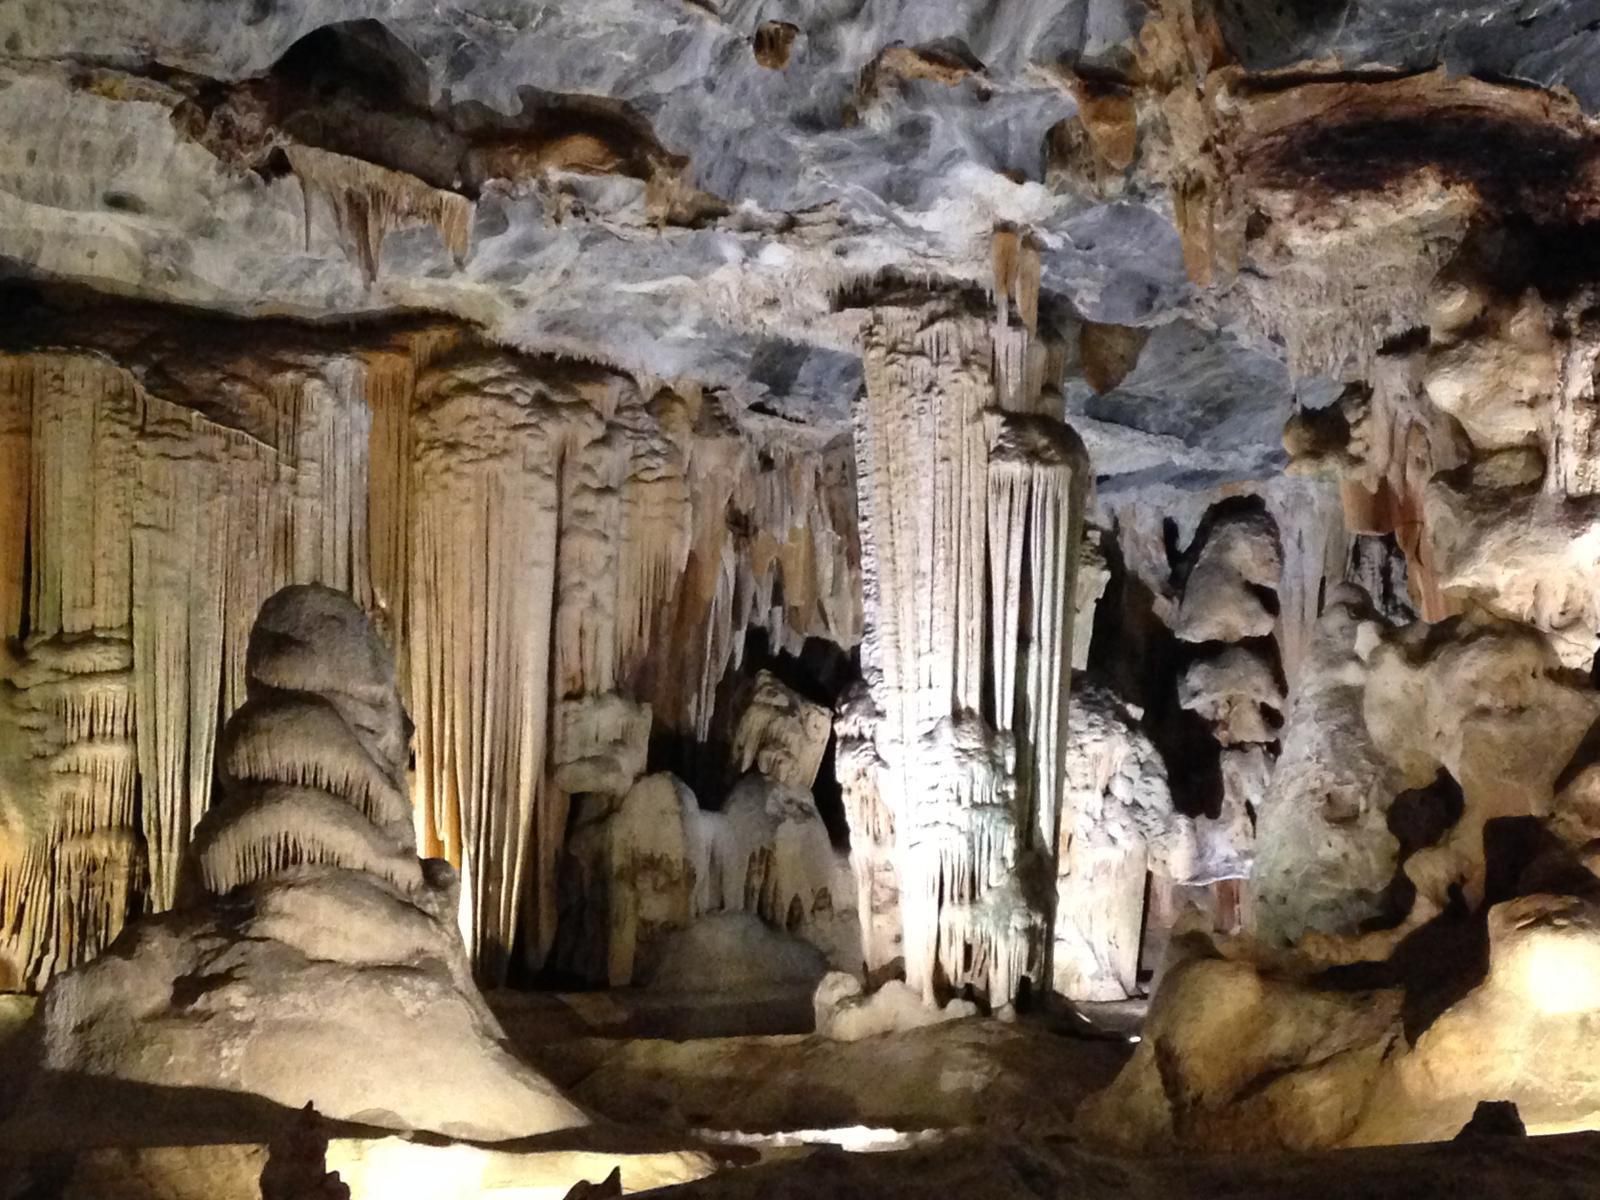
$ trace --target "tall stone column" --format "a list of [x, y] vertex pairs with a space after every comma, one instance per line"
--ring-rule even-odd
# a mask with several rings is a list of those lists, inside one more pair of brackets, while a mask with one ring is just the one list
[[939, 984], [975, 986], [998, 1007], [1014, 1000], [1022, 978], [1047, 979], [1073, 629], [1074, 587], [1088, 473], [1082, 446], [1064, 422], [1038, 412], [1039, 395], [1002, 371], [1019, 330], [997, 329], [960, 300], [936, 298], [873, 310], [864, 333], [867, 390], [855, 426], [865, 597], [864, 667], [877, 710], [878, 799], [891, 816], [907, 979], [931, 999]]

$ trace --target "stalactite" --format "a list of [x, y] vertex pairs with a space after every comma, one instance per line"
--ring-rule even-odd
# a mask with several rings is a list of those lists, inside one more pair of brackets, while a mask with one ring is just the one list
[[1335, 488], [1313, 481], [1290, 489], [1279, 498], [1277, 492], [1268, 505], [1279, 528], [1283, 565], [1278, 585], [1279, 611], [1276, 634], [1282, 668], [1291, 692], [1297, 683], [1328, 587], [1344, 578], [1351, 540], [1346, 530], [1341, 498]]
[[458, 326], [438, 324], [361, 353], [364, 370], [362, 388], [370, 415], [367, 461], [367, 545], [365, 553], [370, 590], [370, 606], [395, 653], [403, 696], [409, 683], [405, 652], [408, 536], [411, 465], [413, 452], [412, 407], [418, 372], [461, 342], [462, 333]]
[[1038, 331], [1039, 304], [1042, 266], [1039, 245], [1029, 236], [1024, 239], [1020, 249], [1016, 285], [1016, 299], [1021, 320], [1030, 335], [1036, 335]]
[[[367, 559], [373, 609], [379, 616], [379, 625], [392, 644], [398, 642], [406, 620], [406, 567], [411, 447], [411, 402], [415, 387], [416, 366], [412, 356], [395, 348], [366, 353], [364, 391], [370, 415], [370, 439], [367, 451]], [[403, 689], [406, 663], [399, 661]]]
[[26, 596], [26, 553], [28, 530], [31, 468], [32, 364], [24, 357], [0, 356], [0, 638], [14, 638], [22, 633]]
[[1357, 470], [1341, 481], [1346, 527], [1351, 533], [1394, 534], [1408, 561], [1408, 580], [1417, 608], [1425, 620], [1439, 621], [1456, 611], [1456, 606], [1441, 592], [1432, 560], [1433, 550], [1425, 521], [1424, 495], [1428, 482], [1438, 473], [1460, 465], [1467, 459], [1457, 424], [1421, 397], [1420, 358], [1414, 353], [1378, 357], [1374, 365], [1372, 396], [1357, 405], [1356, 425], [1364, 455]]
[[1021, 244], [1021, 238], [1015, 229], [1004, 227], [993, 230], [991, 237], [992, 278], [991, 287], [991, 300], [995, 308], [996, 328], [997, 333], [1007, 327], [1010, 303], [1017, 279]]
[[10, 753], [0, 765], [0, 809], [7, 832], [0, 840], [0, 960], [9, 961], [18, 984], [38, 988], [55, 973], [90, 957], [118, 933], [141, 887], [135, 826], [136, 771], [130, 649], [126, 629], [101, 634], [28, 639], [0, 675], [0, 723], [8, 727]]
[[331, 208], [340, 233], [370, 282], [376, 279], [383, 241], [389, 233], [412, 224], [431, 224], [459, 266], [468, 252], [473, 210], [472, 201], [456, 193], [432, 188], [413, 176], [362, 160], [307, 146], [291, 145], [284, 147], [290, 165], [304, 190], [306, 238], [309, 244], [313, 197], [320, 197]]
[[845, 439], [824, 447], [791, 447], [776, 439], [759, 441], [740, 429], [720, 407], [707, 400], [687, 441], [684, 472], [688, 501], [687, 526], [673, 555], [684, 555], [646, 672], [657, 722], [702, 742], [710, 737], [717, 687], [727, 670], [738, 667], [746, 634], [752, 627], [766, 630], [772, 647], [797, 652], [807, 636], [825, 637], [844, 647], [856, 644], [861, 635], [853, 461]]
[[[1010, 417], [998, 421], [990, 456], [990, 547], [1004, 535], [1015, 549], [1008, 550], [1004, 576], [992, 568], [994, 625], [1001, 625], [999, 614], [1005, 613], [1013, 646], [1019, 642], [1012, 612], [1023, 608], [1031, 624], [1022, 643], [1022, 711], [996, 705], [996, 718], [1001, 730], [1019, 729], [1019, 772], [1038, 845], [1053, 849], [1059, 825], [1067, 697], [1070, 684], [1075, 586], [1088, 465], [1082, 445], [1067, 427], [1046, 417]], [[1015, 656], [995, 654], [996, 695], [1006, 672], [1017, 673]]]
[[419, 381], [414, 431], [408, 639], [416, 736], [419, 842], [462, 866], [468, 948], [487, 978], [503, 980], [527, 890], [538, 896], [541, 924], [529, 933], [534, 956], [542, 955], [554, 933], [555, 863], [566, 818], [567, 798], [545, 779], [559, 527], [561, 423], [563, 406], [536, 392], [530, 380], [480, 357], [455, 357], [429, 370]]
[[615, 611], [615, 657], [620, 677], [631, 680], [655, 645], [674, 590], [687, 565], [693, 531], [690, 488], [685, 475], [687, 463], [686, 431], [681, 426], [681, 416], [666, 402], [653, 413], [635, 406], [617, 415], [623, 424], [628, 458], [620, 496]]
[[622, 481], [627, 462], [625, 447], [608, 434], [602, 414], [580, 409], [582, 419], [569, 419], [566, 448], [559, 456], [560, 488], [560, 523], [556, 578], [559, 591], [555, 621], [555, 685], [557, 698], [610, 693], [617, 684], [617, 593]]

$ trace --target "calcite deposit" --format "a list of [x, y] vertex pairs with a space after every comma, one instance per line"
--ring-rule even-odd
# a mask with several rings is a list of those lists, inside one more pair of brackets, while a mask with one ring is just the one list
[[[226, 1096], [229, 1119], [302, 1111], [426, 1137], [351, 1153], [351, 1196], [546, 1188], [635, 1186], [639, 1137], [694, 1173], [782, 1148], [907, 1146], [981, 1123], [996, 1189], [1150, 1191], [1177, 1176], [1095, 1155], [1211, 1155], [1192, 1187], [1223, 1194], [1249, 1155], [1470, 1136], [1437, 1180], [1453, 1196], [1504, 1130], [1600, 1129], [1589, 1029], [1600, 1001], [1600, 254], [1600, 8], [1592, 1], [1296, 0], [608, 0], [490, 4], [450, 0], [16, 0], [0, 7], [0, 989], [39, 1014], [0, 1048], [0, 1194], [93, 1192], [108, 1169], [69, 1137], [76, 1117]], [[310, 1124], [284, 1128], [155, 1121], [124, 1174], [173, 1199]], [[539, 1133], [567, 1165], [546, 1178], [500, 1178], [523, 1153], [444, 1144]], [[557, 1076], [646, 1126], [597, 1132], [550, 1083]], [[1087, 1158], [1037, 1146], [1073, 1126]], [[952, 1169], [926, 1146], [908, 1170]]]
[[[155, 910], [174, 903], [181, 860], [210, 798], [218, 721], [244, 700], [244, 653], [254, 608], [284, 582], [319, 582], [351, 592], [389, 633], [416, 725], [413, 805], [419, 845], [463, 872], [472, 955], [489, 978], [503, 977], [525, 920], [524, 957], [537, 965], [554, 939], [558, 861], [572, 793], [624, 794], [642, 771], [653, 726], [704, 735], [712, 723], [715, 686], [753, 623], [781, 644], [822, 632], [851, 644], [859, 634], [852, 496], [829, 451], [757, 451], [712, 397], [643, 392], [628, 378], [596, 368], [533, 362], [478, 345], [460, 328], [415, 325], [343, 339], [278, 325], [262, 333], [230, 322], [190, 329], [206, 347], [187, 345], [167, 319], [148, 310], [100, 317], [75, 336], [47, 314], [33, 337], [82, 337], [83, 349], [9, 352], [0, 395], [17, 464], [3, 578], [28, 584], [6, 602], [22, 638], [6, 676], [4, 802], [18, 832], [0, 847], [0, 953], [17, 979], [34, 986], [104, 945], [121, 927], [144, 875]], [[749, 513], [743, 527], [729, 527], [728, 511]]]

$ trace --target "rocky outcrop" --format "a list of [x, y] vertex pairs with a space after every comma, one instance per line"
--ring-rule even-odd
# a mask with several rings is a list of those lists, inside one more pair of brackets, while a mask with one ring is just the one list
[[825, 707], [809, 702], [766, 671], [758, 671], [735, 732], [731, 752], [734, 767], [742, 773], [753, 769], [775, 782], [804, 790], [813, 787], [832, 731], [832, 718]]
[[814, 995], [816, 1031], [820, 1036], [837, 1041], [850, 1042], [890, 1033], [906, 1031], [977, 1015], [977, 1006], [969, 1001], [952, 1000], [942, 1006], [931, 1006], [902, 980], [890, 980], [871, 993], [865, 992], [859, 980], [849, 974], [834, 972], [822, 978]]
[[[685, 971], [684, 947], [729, 941], [729, 953], [706, 962], [699, 986], [709, 991], [730, 986], [715, 973], [752, 949], [760, 937], [693, 930], [700, 920], [714, 914], [747, 914], [818, 949], [837, 966], [854, 971], [862, 963], [861, 926], [854, 906], [859, 896], [847, 857], [835, 849], [810, 790], [829, 740], [831, 722], [827, 709], [803, 699], [764, 670], [753, 679], [734, 731], [730, 763], [741, 775], [726, 795], [707, 797], [718, 808], [706, 808], [682, 780], [664, 771], [643, 777], [620, 796], [607, 787], [580, 797], [564, 852], [562, 921], [554, 958], [561, 968], [591, 981], [620, 986], [653, 979], [669, 940], [677, 947], [675, 975]], [[772, 951], [782, 960], [786, 949], [776, 942]]]
[[[1350, 589], [1333, 597], [1292, 711], [1282, 760], [1260, 813], [1255, 895], [1259, 936], [1216, 941], [1191, 934], [1163, 979], [1138, 1051], [1118, 1082], [1085, 1111], [1088, 1128], [1127, 1145], [1243, 1150], [1440, 1139], [1454, 1134], [1486, 1095], [1515, 1102], [1533, 1129], [1591, 1123], [1600, 1109], [1592, 1053], [1580, 1044], [1598, 993], [1587, 981], [1600, 952], [1592, 910], [1600, 885], [1589, 868], [1581, 780], [1593, 758], [1591, 732], [1600, 701], [1587, 679], [1563, 670], [1554, 651], [1536, 632], [1492, 620], [1389, 627]], [[1527, 1050], [1554, 1045], [1557, 1061]]]
[[1377, 618], [1359, 591], [1337, 589], [1317, 627], [1283, 733], [1283, 753], [1257, 812], [1256, 860], [1251, 876], [1257, 928], [1268, 939], [1292, 940], [1311, 929], [1348, 930], [1377, 913], [1397, 862], [1398, 843], [1387, 827], [1387, 807], [1401, 786], [1396, 770], [1374, 745], [1362, 715], [1369, 669], [1360, 652], [1378, 639]]

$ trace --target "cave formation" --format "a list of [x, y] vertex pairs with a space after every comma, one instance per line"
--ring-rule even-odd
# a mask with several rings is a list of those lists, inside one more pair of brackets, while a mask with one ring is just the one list
[[1600, 6], [1465, 0], [1098, 0], [548, 3], [15, 0], [0, 25], [0, 1196], [431, 1200], [499, 1196], [1099, 1196], [1452, 1195], [1461, 1188], [1584, 1195], [1600, 1157]]

